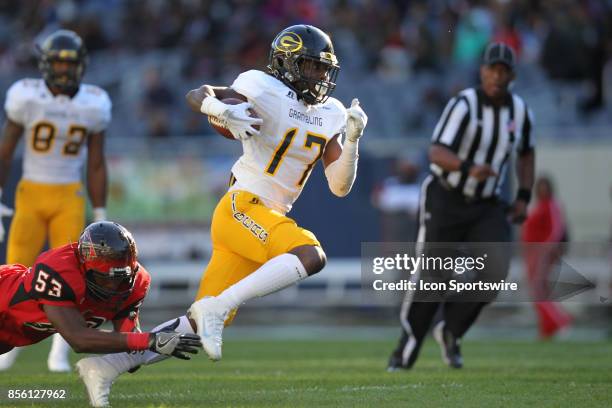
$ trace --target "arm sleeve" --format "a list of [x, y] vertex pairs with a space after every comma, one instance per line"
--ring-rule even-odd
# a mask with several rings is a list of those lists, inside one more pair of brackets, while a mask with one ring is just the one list
[[457, 153], [469, 121], [469, 106], [464, 96], [459, 96], [451, 99], [445, 108], [434, 130], [432, 137], [432, 143], [442, 145]]
[[348, 195], [354, 183], [356, 176], [358, 161], [358, 141], [354, 142], [346, 140], [343, 146], [343, 150], [338, 159], [328, 165], [325, 169], [325, 173], [330, 191], [336, 196], [341, 197]]
[[337, 110], [337, 123], [333, 135], [339, 135], [338, 140], [339, 144], [344, 136], [343, 148], [339, 158], [327, 166], [324, 171], [327, 179], [329, 188], [332, 193], [339, 197], [344, 197], [349, 193], [356, 178], [358, 162], [358, 146], [359, 140], [352, 142], [345, 138], [347, 115], [346, 110], [340, 101], [335, 100], [334, 106]]
[[28, 104], [27, 98], [28, 92], [24, 88], [23, 80], [15, 83], [11, 86], [7, 92], [4, 106], [7, 117], [13, 122], [21, 125], [25, 124]]

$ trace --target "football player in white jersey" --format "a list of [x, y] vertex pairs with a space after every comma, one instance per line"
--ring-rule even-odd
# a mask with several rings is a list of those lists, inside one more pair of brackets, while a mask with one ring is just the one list
[[[15, 149], [20, 139], [24, 138], [23, 174], [16, 191], [15, 212], [8, 237], [6, 263], [31, 266], [48, 239], [49, 248], [55, 248], [70, 242], [76, 242], [85, 225], [85, 196], [81, 179], [82, 167], [87, 160], [87, 186], [96, 222], [106, 218], [105, 211], [107, 187], [107, 174], [104, 153], [104, 132], [111, 119], [111, 102], [106, 92], [97, 86], [81, 83], [87, 61], [86, 49], [80, 37], [72, 31], [59, 30], [47, 37], [39, 48], [39, 68], [43, 77], [38, 79], [22, 79], [13, 84], [7, 92], [5, 103], [6, 119], [0, 144], [0, 195], [7, 178]], [[48, 366], [51, 371], [69, 371], [68, 355], [69, 345], [56, 333], [48, 360]], [[12, 352], [0, 356], [0, 370], [10, 368], [17, 354], [17, 348]], [[12, 210], [0, 202], [0, 216], [12, 215]], [[0, 222], [0, 242], [4, 239], [4, 228]]]
[[[190, 308], [188, 314], [158, 327], [172, 326], [176, 332], [198, 332], [210, 359], [221, 359], [222, 332], [224, 325], [230, 322], [237, 308], [245, 301], [280, 290], [318, 272], [325, 266], [326, 256], [314, 234], [298, 226], [295, 221], [285, 215], [301, 192], [314, 166], [322, 158], [330, 190], [336, 195], [342, 197], [348, 194], [356, 177], [359, 141], [367, 122], [367, 117], [355, 98], [349, 109], [330, 96], [334, 89], [339, 66], [329, 35], [310, 25], [295, 25], [282, 30], [273, 41], [268, 72], [253, 70], [240, 74], [230, 87], [216, 87], [205, 85], [188, 93], [187, 100], [192, 109], [218, 118], [243, 145], [243, 154], [233, 166], [229, 189], [214, 211], [211, 229], [213, 253], [202, 279], [196, 302]], [[152, 364], [165, 358], [152, 352], [140, 354], [121, 353], [82, 359], [76, 365], [86, 386], [93, 406], [107, 406], [111, 383], [122, 373], [144, 364]], [[239, 98], [245, 102], [232, 106], [221, 101], [227, 98]], [[248, 115], [251, 108], [259, 115], [258, 119]]]

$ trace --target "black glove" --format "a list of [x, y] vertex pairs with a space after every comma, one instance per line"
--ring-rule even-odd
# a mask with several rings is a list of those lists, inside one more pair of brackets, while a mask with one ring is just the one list
[[173, 331], [178, 327], [179, 319], [177, 319], [174, 323], [169, 325], [154, 333], [151, 333], [149, 341], [149, 350], [161, 354], [175, 357], [186, 360], [192, 358], [185, 353], [198, 354], [198, 348], [202, 348], [202, 344], [199, 335], [188, 333], [180, 333]]

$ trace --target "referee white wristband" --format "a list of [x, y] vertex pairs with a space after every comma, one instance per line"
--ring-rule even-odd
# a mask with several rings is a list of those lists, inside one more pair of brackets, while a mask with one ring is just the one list
[[93, 208], [93, 216], [94, 222], [97, 222], [106, 220], [106, 211], [105, 207], [95, 207], [97, 208]]
[[344, 197], [349, 193], [356, 177], [357, 164], [358, 160], [358, 141], [352, 141], [347, 139], [344, 144], [342, 152], [339, 158], [326, 167], [325, 172], [329, 187], [333, 194], [339, 197]]
[[227, 105], [215, 97], [211, 96], [207, 96], [207, 97], [203, 99], [200, 109], [201, 112], [209, 116], [221, 117], [227, 109]]

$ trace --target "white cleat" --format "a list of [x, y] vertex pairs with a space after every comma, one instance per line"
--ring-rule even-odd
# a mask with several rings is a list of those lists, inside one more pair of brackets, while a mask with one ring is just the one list
[[201, 338], [203, 347], [211, 360], [216, 361], [220, 360], [222, 356], [222, 334], [225, 321], [229, 313], [227, 309], [223, 307], [215, 297], [205, 297], [192, 304], [188, 311], [187, 316], [196, 322], [197, 329], [197, 333]]
[[0, 371], [4, 371], [10, 369], [14, 363], [20, 351], [20, 349], [16, 347], [14, 348], [8, 352], [1, 355], [0, 356]]
[[111, 387], [114, 381], [120, 374], [115, 368], [101, 357], [90, 357], [79, 360], [76, 365], [76, 369], [80, 377], [83, 381], [86, 387], [90, 403], [92, 407], [106, 407], [110, 406], [108, 399]]
[[71, 371], [71, 367], [69, 361], [65, 359], [53, 358], [50, 355], [47, 362], [48, 364], [48, 368], [50, 372], [62, 373], [66, 373]]

